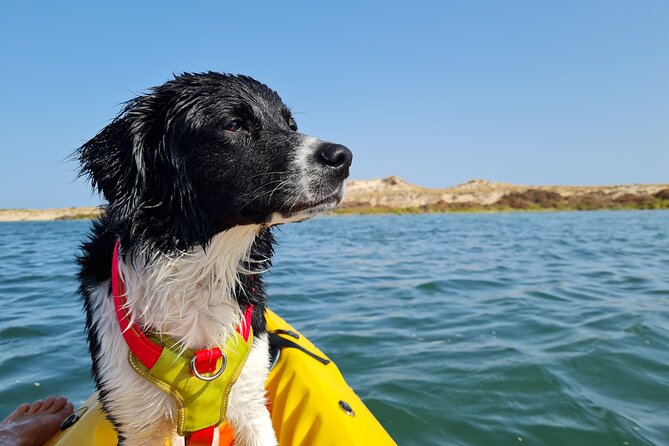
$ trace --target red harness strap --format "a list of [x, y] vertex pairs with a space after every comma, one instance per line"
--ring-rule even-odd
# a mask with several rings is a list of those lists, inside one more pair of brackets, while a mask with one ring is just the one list
[[245, 341], [248, 341], [251, 329], [252, 319], [253, 312], [254, 306], [253, 304], [249, 304], [245, 310], [240, 324], [236, 327], [236, 331], [241, 334]]
[[190, 434], [186, 437], [186, 446], [212, 446], [214, 439], [215, 429], [214, 425], [210, 427], [194, 432]]
[[[112, 261], [112, 272], [111, 281], [113, 298], [116, 314], [123, 337], [130, 350], [141, 363], [149, 370], [153, 367], [161, 355], [164, 347], [151, 341], [136, 324], [131, 324], [130, 315], [125, 306], [126, 302], [125, 287], [119, 268], [119, 247], [120, 243], [117, 239], [114, 247]], [[213, 348], [195, 351], [195, 369], [200, 373], [210, 373], [216, 370], [217, 361], [222, 357], [222, 351], [218, 346]], [[187, 446], [211, 445], [213, 440], [215, 425], [192, 433], [187, 436]], [[253, 310], [254, 306], [251, 304], [245, 309], [242, 320], [236, 329], [247, 342], [250, 334]]]
[[155, 364], [162, 353], [163, 347], [152, 342], [139, 328], [136, 324], [130, 325], [130, 316], [124, 307], [126, 301], [124, 285], [118, 266], [119, 258], [119, 242], [117, 239], [114, 249], [112, 260], [112, 291], [116, 313], [122, 334], [127, 344], [132, 352], [137, 358], [147, 369], [151, 369]]
[[195, 352], [195, 366], [199, 373], [211, 373], [216, 371], [217, 362], [222, 356], [222, 351], [217, 347], [211, 349], [203, 350], [199, 350]]

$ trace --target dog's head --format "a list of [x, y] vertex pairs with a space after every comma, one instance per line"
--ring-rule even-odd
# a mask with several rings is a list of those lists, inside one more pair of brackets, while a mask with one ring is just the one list
[[239, 225], [257, 224], [264, 225], [300, 220], [333, 209], [342, 198], [344, 180], [348, 176], [353, 154], [345, 147], [299, 133], [290, 111], [272, 89], [250, 78], [209, 72], [204, 74], [184, 74], [128, 102], [118, 117], [78, 150], [82, 173], [89, 176], [96, 187], [108, 199], [107, 216], [127, 243], [148, 242], [162, 250], [188, 249], [197, 244], [205, 246], [214, 234]]

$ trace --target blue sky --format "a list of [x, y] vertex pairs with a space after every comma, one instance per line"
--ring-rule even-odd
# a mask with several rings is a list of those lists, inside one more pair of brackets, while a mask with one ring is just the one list
[[428, 187], [446, 187], [475, 178], [530, 184], [592, 184], [669, 182], [669, 1], [547, 1], [321, 2], [308, 1], [227, 2], [46, 2], [4, 1], [0, 3], [0, 84], [3, 90], [0, 105], [0, 207], [62, 207], [100, 203], [84, 180], [75, 181], [77, 165], [66, 157], [113, 118], [122, 102], [179, 72], [208, 70], [249, 74], [273, 87], [294, 111], [301, 131], [347, 145], [354, 153], [353, 179], [396, 175]]

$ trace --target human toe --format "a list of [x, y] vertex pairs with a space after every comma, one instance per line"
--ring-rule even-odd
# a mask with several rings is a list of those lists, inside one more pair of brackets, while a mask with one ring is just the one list
[[29, 409], [26, 413], [29, 414], [33, 414], [39, 411], [40, 410], [43, 403], [43, 400], [35, 400], [37, 401], [33, 402]]
[[56, 413], [62, 410], [68, 403], [67, 399], [65, 397], [61, 396], [57, 398], [56, 398], [51, 406], [48, 411], [50, 413]]
[[56, 398], [55, 396], [49, 396], [43, 401], [42, 405], [39, 410], [42, 412], [49, 412], [49, 410], [53, 404], [55, 402]]

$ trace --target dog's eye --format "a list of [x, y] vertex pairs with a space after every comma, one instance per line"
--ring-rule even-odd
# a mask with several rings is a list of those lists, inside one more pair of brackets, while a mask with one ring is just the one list
[[244, 130], [243, 124], [241, 120], [237, 119], [235, 119], [228, 121], [224, 126], [225, 130], [232, 132], [238, 132]]
[[288, 124], [289, 128], [294, 131], [297, 131], [298, 128], [296, 123], [295, 120], [291, 117], [290, 119], [289, 117]]

